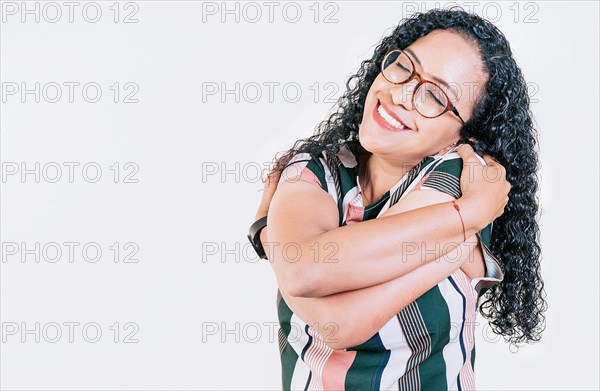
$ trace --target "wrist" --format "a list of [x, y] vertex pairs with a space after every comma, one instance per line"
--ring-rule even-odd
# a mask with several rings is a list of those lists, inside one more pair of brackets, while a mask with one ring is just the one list
[[267, 256], [269, 255], [269, 251], [268, 253], [266, 246], [265, 248], [265, 244], [268, 240], [267, 239], [267, 226], [263, 227], [265, 228], [262, 228], [259, 234], [259, 239]]
[[477, 201], [472, 198], [460, 197], [454, 201], [459, 205], [461, 215], [463, 219], [466, 237], [468, 238], [473, 235], [480, 231], [486, 226], [486, 222], [482, 218], [481, 207]]

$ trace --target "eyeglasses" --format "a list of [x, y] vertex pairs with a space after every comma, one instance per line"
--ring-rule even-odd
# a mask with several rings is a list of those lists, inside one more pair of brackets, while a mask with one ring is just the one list
[[450, 101], [446, 93], [438, 85], [431, 81], [425, 79], [416, 71], [412, 59], [403, 51], [392, 45], [388, 50], [382, 62], [381, 71], [385, 79], [394, 84], [403, 84], [411, 80], [416, 77], [419, 82], [416, 87], [412, 99], [413, 107], [423, 116], [427, 118], [435, 118], [440, 116], [446, 112], [451, 111], [465, 124], [457, 109]]

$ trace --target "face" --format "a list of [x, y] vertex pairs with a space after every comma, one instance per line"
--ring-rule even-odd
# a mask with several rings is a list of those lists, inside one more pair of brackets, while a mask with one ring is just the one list
[[[448, 147], [460, 138], [459, 131], [463, 122], [450, 110], [436, 118], [426, 118], [417, 111], [413, 105], [413, 93], [418, 82], [417, 77], [403, 84], [394, 84], [386, 80], [381, 71], [374, 81], [366, 97], [364, 113], [359, 129], [360, 144], [370, 152], [393, 162], [403, 163], [409, 161], [417, 162], [428, 156], [432, 156]], [[476, 48], [457, 33], [446, 30], [435, 30], [406, 47], [405, 51], [410, 57], [416, 70], [424, 79], [434, 82], [444, 91], [465, 122], [471, 118], [476, 98], [481, 92], [487, 77], [482, 69], [482, 64]], [[393, 124], [386, 120], [386, 115], [380, 115], [379, 110], [384, 110], [390, 116], [398, 120], [410, 129], [406, 130], [397, 130], [397, 126], [390, 128]], [[437, 81], [441, 79], [447, 83], [448, 87]]]

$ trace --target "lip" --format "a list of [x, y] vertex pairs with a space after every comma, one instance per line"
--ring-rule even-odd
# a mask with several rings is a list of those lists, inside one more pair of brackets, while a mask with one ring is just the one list
[[[412, 129], [407, 126], [403, 121], [383, 104], [378, 100], [375, 106], [373, 113], [373, 117], [376, 122], [382, 127], [388, 130], [395, 132], [401, 132], [412, 131]], [[377, 110], [379, 105], [383, 106], [384, 110], [400, 123], [406, 127], [406, 129], [400, 129], [396, 128], [391, 125], [384, 119], [381, 116]]]

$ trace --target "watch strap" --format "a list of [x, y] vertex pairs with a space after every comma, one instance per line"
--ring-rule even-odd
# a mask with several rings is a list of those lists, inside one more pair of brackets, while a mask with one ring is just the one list
[[248, 238], [250, 242], [260, 258], [264, 259], [268, 259], [264, 250], [264, 248], [260, 240], [260, 233], [263, 228], [267, 226], [267, 216], [264, 216], [253, 223], [250, 227], [249, 231]]

